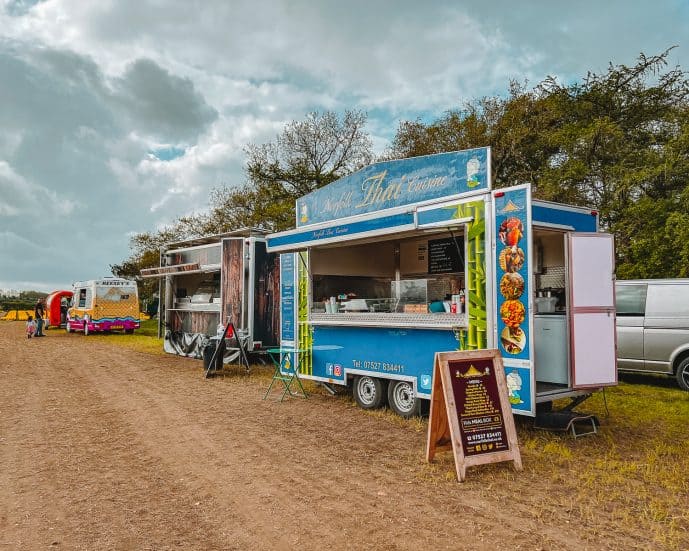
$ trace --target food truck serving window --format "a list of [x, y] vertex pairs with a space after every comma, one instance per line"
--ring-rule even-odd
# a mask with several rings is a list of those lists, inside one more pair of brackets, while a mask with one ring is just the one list
[[327, 246], [310, 249], [311, 301], [311, 318], [313, 322], [342, 323], [349, 321], [353, 323], [367, 322], [378, 325], [399, 325], [405, 321], [436, 326], [464, 325], [464, 273], [465, 269], [464, 234], [462, 230], [443, 230], [432, 233], [418, 232], [401, 237], [381, 239], [365, 243]]
[[98, 299], [105, 299], [111, 302], [130, 301], [128, 300], [136, 298], [136, 286], [123, 286], [119, 287], [105, 286], [96, 286], [96, 292]]

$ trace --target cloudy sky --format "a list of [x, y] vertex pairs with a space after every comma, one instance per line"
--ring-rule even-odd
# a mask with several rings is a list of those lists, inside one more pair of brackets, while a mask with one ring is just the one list
[[289, 120], [301, 120], [308, 111], [359, 108], [369, 112], [369, 132], [379, 153], [386, 147], [401, 119], [431, 119], [471, 98], [504, 93], [511, 77], [534, 84], [551, 74], [568, 83], [581, 78], [588, 70], [605, 71], [608, 62], [633, 64], [639, 53], [656, 54], [675, 44], [670, 63], [689, 71], [689, 0], [586, 0], [572, 1], [544, 0], [470, 2], [461, 0], [283, 0], [105, 0], [91, 3], [80, 0], [0, 0], [0, 288], [51, 290], [70, 286], [72, 281], [109, 275], [109, 266], [128, 257], [130, 234], [155, 229], [183, 214], [205, 209], [211, 188], [243, 182], [244, 145], [271, 141]]

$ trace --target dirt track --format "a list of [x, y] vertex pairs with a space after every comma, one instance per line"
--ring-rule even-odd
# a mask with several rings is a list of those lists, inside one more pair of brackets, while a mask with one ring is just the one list
[[199, 361], [143, 354], [81, 336], [50, 330], [47, 338], [26, 340], [21, 323], [1, 323], [0, 334], [0, 549], [422, 549], [426, 548], [457, 549], [584, 549], [646, 547], [643, 534], [620, 534], [601, 511], [588, 526], [570, 520], [569, 512], [555, 507], [551, 496], [559, 489], [525, 461], [525, 471], [517, 476], [507, 464], [476, 471], [462, 486], [454, 481], [452, 457], [446, 456], [433, 466], [424, 464], [425, 433], [418, 423], [399, 423], [360, 411], [347, 400], [319, 394], [306, 400], [263, 401], [264, 381], [239, 375], [204, 381]]

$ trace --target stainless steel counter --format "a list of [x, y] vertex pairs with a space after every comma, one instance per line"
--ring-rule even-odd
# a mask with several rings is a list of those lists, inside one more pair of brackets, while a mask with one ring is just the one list
[[468, 324], [466, 314], [450, 314], [446, 313], [428, 314], [393, 313], [351, 313], [330, 314], [324, 313], [312, 313], [309, 320], [315, 325], [344, 326], [389, 327], [400, 328], [439, 329], [466, 328]]
[[166, 309], [169, 311], [192, 312], [220, 312], [220, 304], [216, 303], [182, 303], [184, 304], [179, 304], [172, 308]]

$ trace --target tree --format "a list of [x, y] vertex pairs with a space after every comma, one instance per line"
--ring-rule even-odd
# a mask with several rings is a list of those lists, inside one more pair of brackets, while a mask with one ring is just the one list
[[247, 146], [246, 183], [238, 189], [225, 188], [214, 190], [211, 199], [210, 219], [219, 222], [222, 227], [257, 226], [276, 232], [294, 226], [294, 206], [296, 199], [336, 180], [371, 163], [373, 159], [371, 141], [364, 129], [367, 119], [366, 114], [360, 111], [346, 111], [341, 119], [333, 112], [311, 112], [305, 120], [288, 123], [282, 133], [272, 142], [265, 144], [251, 144]]
[[543, 199], [590, 206], [599, 211], [602, 228], [615, 234], [619, 277], [675, 277], [687, 274], [686, 228], [689, 193], [689, 82], [684, 70], [666, 67], [669, 50], [659, 55], [648, 57], [642, 54], [634, 66], [612, 65], [602, 74], [589, 73], [581, 83], [563, 85], [549, 77], [530, 91], [513, 82], [506, 98], [484, 98], [470, 102], [461, 110], [450, 111], [428, 126], [418, 121], [401, 123], [388, 155], [393, 158], [491, 145], [493, 172], [496, 188], [531, 181], [535, 196]]

